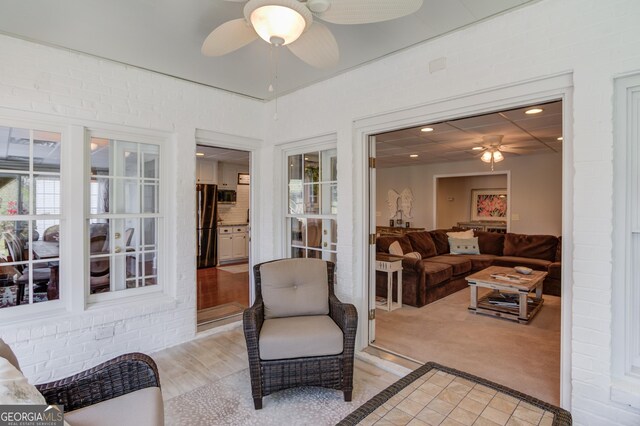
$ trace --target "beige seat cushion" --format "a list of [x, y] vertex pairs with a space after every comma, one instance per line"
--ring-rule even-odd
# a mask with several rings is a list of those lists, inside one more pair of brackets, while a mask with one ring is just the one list
[[163, 402], [160, 387], [150, 387], [86, 407], [65, 413], [65, 419], [73, 426], [109, 426], [113, 425], [124, 426], [162, 426], [164, 422]]
[[264, 264], [260, 267], [261, 279], [261, 292], [263, 296], [265, 319], [309, 315], [325, 315], [329, 314], [327, 265], [325, 261], [318, 259], [306, 259], [287, 259]]
[[260, 357], [264, 360], [287, 359], [316, 356], [335, 355], [343, 352], [343, 333], [334, 321], [327, 314], [317, 316], [304, 316], [268, 319], [264, 321], [260, 334], [259, 341]]

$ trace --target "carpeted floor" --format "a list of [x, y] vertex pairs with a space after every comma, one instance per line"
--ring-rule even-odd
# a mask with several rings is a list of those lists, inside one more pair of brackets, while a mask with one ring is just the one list
[[470, 313], [467, 309], [469, 304], [469, 290], [465, 289], [421, 308], [405, 306], [401, 309], [389, 312], [378, 309], [376, 313], [376, 336], [375, 345], [407, 356], [422, 362], [432, 361], [473, 374], [509, 387], [555, 405], [559, 405], [560, 361], [560, 320], [561, 306], [559, 297], [544, 295], [544, 305], [534, 319], [526, 325], [497, 318]]
[[282, 426], [287, 425], [334, 425], [379, 392], [379, 389], [358, 380], [354, 381], [353, 401], [348, 403], [343, 401], [343, 393], [339, 391], [312, 387], [304, 387], [286, 390], [263, 398], [263, 409], [254, 411], [248, 368], [214, 382], [173, 398], [165, 403], [165, 421], [167, 425], [211, 426], [240, 425]]

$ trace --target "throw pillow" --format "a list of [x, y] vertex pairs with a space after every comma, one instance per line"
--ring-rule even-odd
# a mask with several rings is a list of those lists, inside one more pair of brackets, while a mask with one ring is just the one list
[[471, 228], [469, 230], [457, 232], [447, 232], [447, 236], [450, 238], [464, 239], [473, 238], [474, 236], [474, 232]]
[[477, 236], [472, 238], [466, 238], [462, 239], [458, 238], [449, 238], [450, 252], [452, 254], [480, 254]]
[[0, 357], [0, 405], [13, 404], [39, 404], [46, 405], [45, 399], [33, 385], [29, 384], [27, 380], [21, 372], [6, 359]]
[[396, 241], [389, 245], [389, 254], [393, 255], [402, 256], [403, 256], [403, 252], [399, 242], [397, 241]]
[[423, 258], [419, 252], [411, 252], [405, 254], [404, 257], [409, 258], [414, 258], [420, 260]]

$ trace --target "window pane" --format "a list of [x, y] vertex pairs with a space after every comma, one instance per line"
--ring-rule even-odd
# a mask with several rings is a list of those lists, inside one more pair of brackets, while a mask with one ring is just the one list
[[120, 141], [116, 141], [117, 153], [117, 157], [121, 160], [116, 162], [116, 171], [115, 176], [135, 177], [139, 177], [140, 175], [138, 168], [138, 143], [133, 143]]
[[306, 230], [307, 240], [307, 247], [314, 248], [322, 248], [322, 219], [307, 219], [307, 226]]
[[24, 245], [28, 239], [29, 225], [27, 221], [0, 221], [0, 263], [19, 262], [28, 260], [28, 252], [25, 251]]
[[316, 183], [320, 181], [320, 169], [319, 156], [318, 152], [304, 154], [304, 183]]
[[323, 258], [322, 253], [322, 251], [318, 250], [313, 250], [309, 249], [308, 251], [307, 249], [307, 257], [310, 258], [321, 259]]
[[109, 196], [110, 192], [111, 180], [107, 178], [93, 178], [90, 183], [90, 214], [102, 214], [110, 212]]
[[60, 151], [61, 133], [33, 130], [33, 169], [37, 172], [60, 172]]
[[153, 276], [157, 275], [156, 266], [156, 262], [157, 252], [148, 252], [141, 255], [140, 258], [139, 270], [140, 276]]
[[289, 214], [301, 214], [304, 212], [303, 201], [302, 169], [302, 155], [289, 156], [289, 175], [288, 184]]
[[143, 169], [143, 178], [150, 178], [159, 179], [159, 148], [157, 145], [145, 144], [141, 144], [142, 163]]
[[157, 250], [158, 246], [157, 225], [157, 219], [153, 218], [146, 218], [142, 220], [143, 224], [143, 228], [142, 231], [144, 236], [143, 243], [143, 249], [147, 251]]
[[320, 214], [320, 185], [316, 184], [304, 184], [304, 214]]
[[143, 184], [143, 213], [158, 213], [158, 184]]
[[6, 215], [8, 216], [29, 214], [29, 175], [6, 173], [0, 173], [0, 215]]
[[33, 262], [33, 272], [29, 271], [26, 275], [31, 275], [33, 282], [32, 286], [33, 290], [33, 302], [38, 303], [59, 299], [59, 278], [60, 274], [59, 267], [59, 262]]
[[26, 129], [5, 127], [0, 126], [0, 146], [6, 147], [0, 151], [0, 169], [9, 170], [29, 171], [30, 139], [30, 130]]
[[112, 183], [114, 184], [113, 196], [115, 197], [115, 200], [110, 201], [114, 213], [126, 213], [131, 214], [140, 213], [140, 206], [139, 181], [136, 179], [114, 179]]
[[290, 222], [291, 224], [291, 245], [298, 246], [306, 246], [306, 238], [305, 229], [306, 219], [291, 218]]
[[294, 258], [305, 258], [306, 256], [306, 250], [301, 248], [292, 247], [291, 252], [291, 257]]
[[48, 175], [44, 176], [40, 175], [35, 175], [34, 178], [35, 183], [34, 187], [35, 197], [34, 201], [35, 205], [35, 214], [41, 215], [48, 214], [60, 215], [60, 178], [57, 176], [52, 176]]
[[108, 139], [92, 137], [90, 141], [91, 159], [91, 174], [94, 176], [105, 176], [109, 175], [111, 152], [110, 142]]

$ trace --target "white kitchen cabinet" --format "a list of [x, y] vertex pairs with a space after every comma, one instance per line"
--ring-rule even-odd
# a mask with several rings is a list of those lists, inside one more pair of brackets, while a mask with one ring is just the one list
[[248, 169], [247, 166], [240, 165], [229, 163], [220, 162], [217, 167], [218, 181], [219, 189], [226, 189], [237, 190], [237, 182], [239, 173], [248, 173]]
[[218, 264], [245, 259], [248, 257], [248, 234], [246, 225], [238, 225], [234, 226], [220, 226], [218, 230]]
[[201, 159], [197, 159], [196, 163], [197, 169], [197, 183], [210, 184], [216, 184], [218, 181], [218, 162], [214, 160]]

